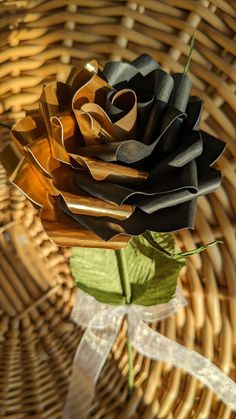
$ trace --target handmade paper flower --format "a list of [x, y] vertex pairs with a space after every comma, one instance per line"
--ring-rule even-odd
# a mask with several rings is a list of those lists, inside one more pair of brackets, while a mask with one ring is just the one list
[[124, 246], [131, 236], [140, 234], [147, 230], [165, 232], [194, 227], [196, 198], [214, 190], [220, 185], [222, 173], [211, 167], [225, 148], [222, 142], [199, 129], [202, 102], [199, 98], [189, 96], [191, 85], [190, 79], [184, 74], [169, 74], [160, 69], [158, 64], [149, 56], [143, 55], [130, 64], [122, 62], [111, 62], [100, 68], [96, 61], [90, 62], [81, 70], [72, 69], [66, 83], [54, 82], [44, 87], [39, 103], [39, 111], [29, 114], [12, 128], [12, 139], [21, 155], [21, 161], [11, 146], [3, 151], [1, 160], [9, 174], [10, 180], [30, 198], [32, 202], [41, 207], [41, 217], [44, 228], [51, 239], [59, 245], [118, 248]]

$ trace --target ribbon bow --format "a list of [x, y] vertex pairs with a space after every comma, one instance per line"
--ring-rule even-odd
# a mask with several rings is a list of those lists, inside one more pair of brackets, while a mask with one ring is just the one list
[[78, 292], [72, 315], [75, 322], [86, 329], [78, 347], [74, 360], [71, 380], [64, 411], [63, 419], [87, 419], [94, 395], [97, 380], [114, 343], [124, 316], [128, 316], [129, 338], [134, 348], [143, 355], [149, 358], [170, 363], [177, 367], [182, 368], [203, 383], [217, 394], [232, 410], [236, 410], [236, 384], [221, 370], [197, 352], [192, 351], [151, 329], [145, 322], [158, 321], [173, 314], [186, 304], [186, 301], [178, 288], [175, 296], [169, 303], [148, 307], [136, 305], [123, 305], [117, 306], [101, 303], [82, 291]]

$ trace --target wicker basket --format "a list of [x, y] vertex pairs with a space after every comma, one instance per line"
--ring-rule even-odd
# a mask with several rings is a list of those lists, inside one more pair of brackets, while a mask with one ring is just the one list
[[[191, 75], [194, 86], [192, 92], [205, 99], [202, 127], [227, 142], [229, 147], [219, 163], [224, 175], [223, 186], [215, 193], [199, 199], [196, 229], [193, 233], [184, 230], [177, 235], [181, 249], [191, 249], [200, 243], [206, 243], [218, 238], [224, 239], [224, 245], [218, 245], [190, 258], [180, 280], [189, 303], [188, 307], [176, 316], [156, 325], [162, 333], [201, 353], [214, 362], [235, 380], [236, 374], [235, 355], [236, 333], [235, 214], [235, 165], [236, 147], [235, 141], [236, 79], [236, 44], [235, 40], [236, 16], [235, 0], [136, 0], [132, 2], [121, 0], [2, 0], [0, 11], [0, 95], [0, 121], [8, 124], [21, 117], [24, 110], [34, 107], [44, 82], [57, 78], [62, 81], [71, 65], [77, 65], [93, 57], [103, 60], [118, 59], [133, 60], [138, 53], [147, 52], [159, 61], [164, 68], [173, 71], [181, 71], [188, 52], [187, 42], [196, 28], [196, 42], [191, 65]], [[73, 283], [69, 273], [67, 261], [69, 250], [59, 249], [47, 239], [34, 209], [19, 192], [7, 183], [4, 171], [0, 168], [0, 346], [1, 356], [0, 379], [0, 417], [13, 419], [42, 418], [55, 419], [61, 417], [64, 399], [67, 392], [73, 356], [82, 333], [69, 318], [74, 299]], [[130, 400], [126, 402], [127, 353], [125, 344], [126, 326], [125, 322], [100, 378], [91, 416], [97, 419], [129, 418], [138, 419], [186, 419], [232, 419], [236, 416], [206, 388], [184, 372], [169, 365], [144, 359], [140, 354], [135, 354], [135, 374], [136, 388]], [[8, 141], [8, 131], [1, 127], [1, 146]]]

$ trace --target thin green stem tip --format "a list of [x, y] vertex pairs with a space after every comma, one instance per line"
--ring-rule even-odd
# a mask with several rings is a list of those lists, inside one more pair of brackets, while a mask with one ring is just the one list
[[187, 61], [185, 65], [183, 73], [186, 74], [188, 73], [190, 64], [191, 58], [193, 51], [194, 47], [195, 39], [196, 30], [195, 29], [190, 40], [190, 49], [189, 54], [187, 58]]

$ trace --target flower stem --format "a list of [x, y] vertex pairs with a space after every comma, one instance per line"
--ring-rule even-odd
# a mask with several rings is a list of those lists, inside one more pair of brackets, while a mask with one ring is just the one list
[[124, 253], [124, 249], [119, 249], [121, 250], [116, 250], [117, 263], [118, 265], [123, 292], [125, 296], [126, 304], [130, 304], [131, 296], [131, 291], [130, 284], [128, 276], [128, 272], [125, 255]]
[[[116, 251], [117, 262], [119, 270], [121, 282], [122, 287], [125, 298], [126, 304], [130, 304], [131, 298], [131, 289], [128, 275], [128, 271], [126, 261], [125, 254], [123, 249], [121, 249]], [[133, 354], [132, 345], [129, 336], [129, 322], [128, 317], [127, 315], [128, 329], [127, 345], [128, 359], [128, 399], [131, 395], [134, 387], [134, 381], [133, 360]]]
[[190, 49], [189, 54], [187, 58], [187, 61], [184, 68], [183, 74], [187, 74], [189, 70], [190, 63], [192, 54], [193, 52], [195, 39], [195, 35], [196, 31], [194, 31], [190, 40]]

